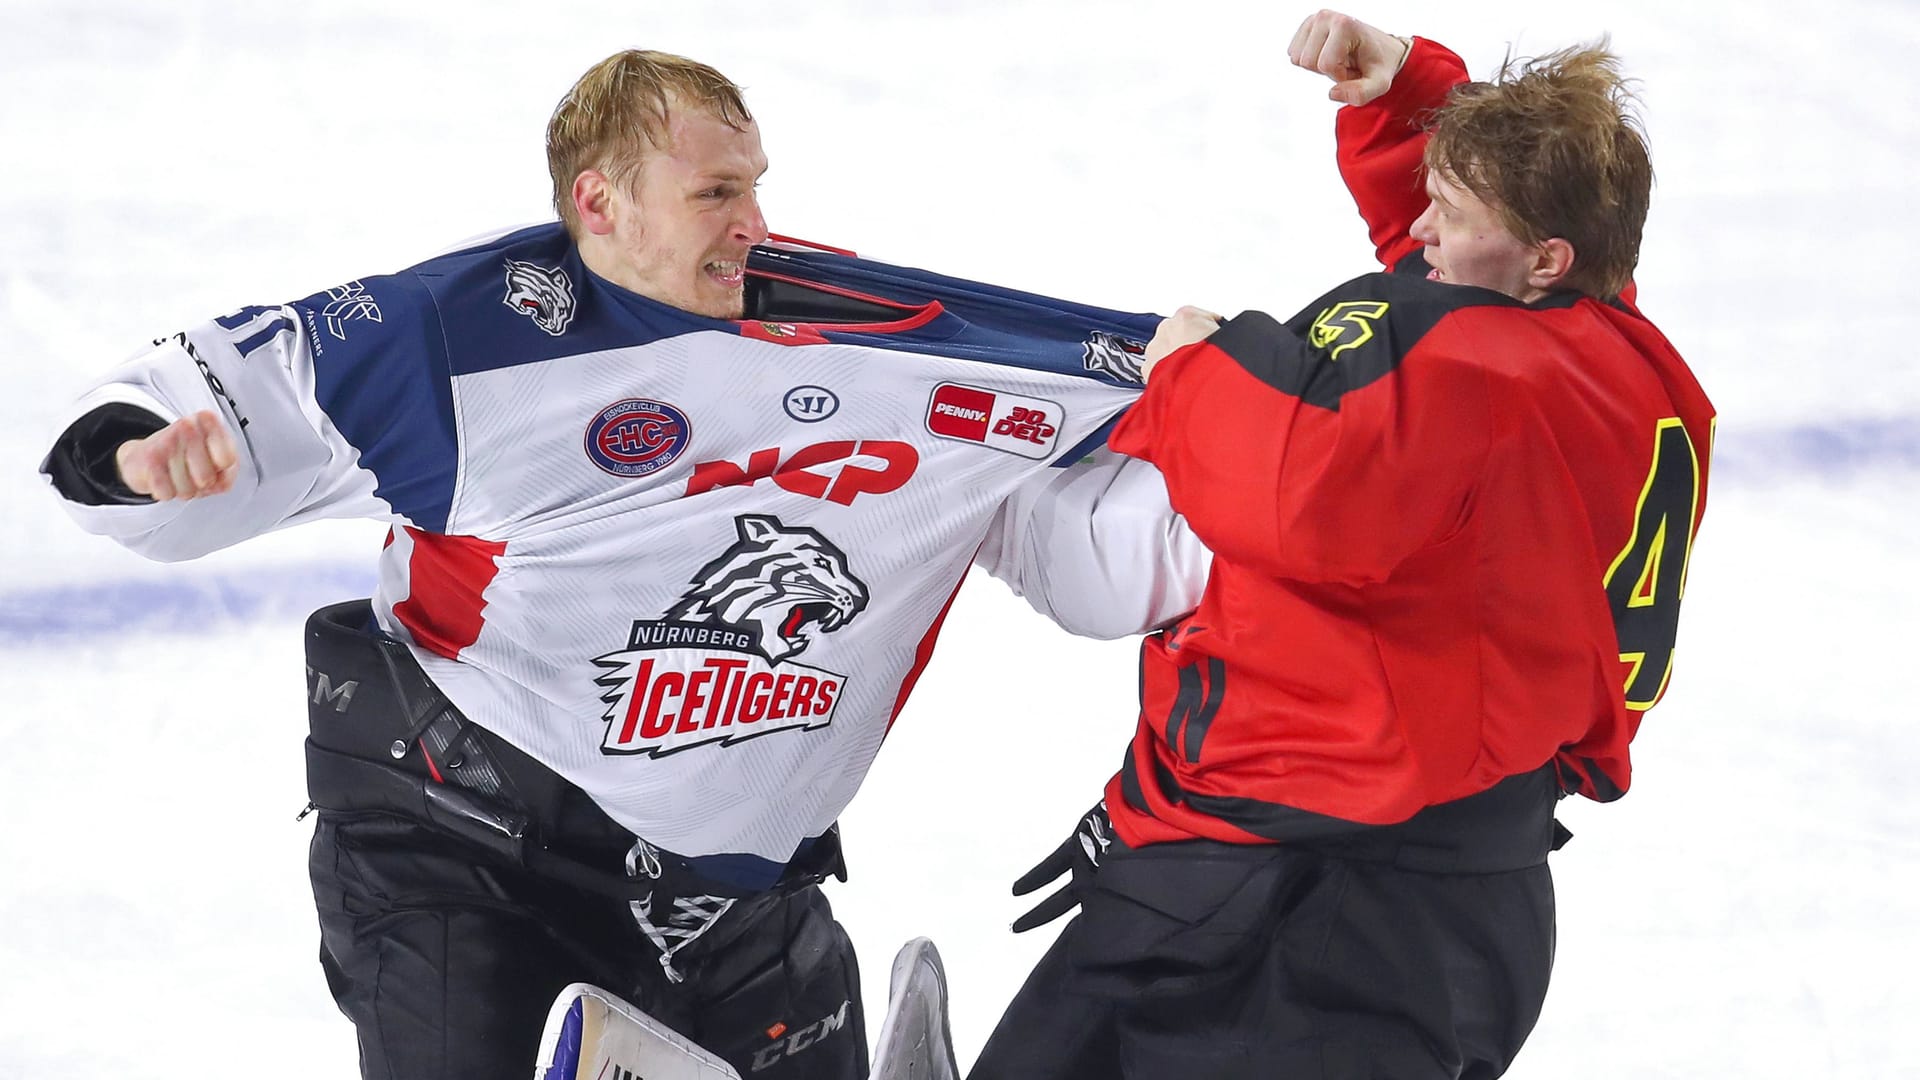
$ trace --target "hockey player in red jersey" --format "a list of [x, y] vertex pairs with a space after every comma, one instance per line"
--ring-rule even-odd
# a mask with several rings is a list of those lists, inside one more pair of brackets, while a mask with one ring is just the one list
[[1629, 740], [1667, 685], [1689, 554], [1704, 502], [1714, 411], [1681, 357], [1634, 304], [1633, 273], [1651, 187], [1651, 166], [1613, 57], [1600, 45], [1507, 65], [1492, 83], [1471, 83], [1453, 53], [1324, 11], [1305, 20], [1288, 51], [1294, 64], [1333, 78], [1339, 165], [1387, 269], [1338, 286], [1284, 323], [1257, 311], [1223, 322], [1193, 307], [1164, 322], [1147, 352], [1148, 389], [1109, 444], [1161, 468], [1173, 503], [1216, 557], [1198, 610], [1143, 643], [1140, 723], [1122, 768], [1070, 841], [1015, 887], [1021, 893], [1070, 871], [1071, 882], [1015, 926], [1018, 930], [1082, 907], [1008, 1009], [973, 1077], [1492, 1077], [1504, 1073], [1539, 1016], [1551, 971], [1555, 925], [1548, 853], [1567, 838], [1552, 817], [1558, 796], [1618, 799], [1630, 785]]

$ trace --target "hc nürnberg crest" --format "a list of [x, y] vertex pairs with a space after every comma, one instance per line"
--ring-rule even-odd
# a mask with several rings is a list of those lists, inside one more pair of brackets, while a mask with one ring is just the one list
[[845, 554], [814, 529], [788, 527], [771, 515], [745, 514], [734, 518], [738, 541], [694, 574], [690, 587], [661, 619], [633, 621], [626, 648], [594, 659], [606, 672], [594, 681], [606, 689], [602, 753], [662, 756], [713, 743], [724, 745], [780, 731], [817, 729], [829, 725], [846, 682], [845, 675], [794, 662], [818, 637], [839, 630], [860, 613], [869, 601], [867, 587], [850, 572]]

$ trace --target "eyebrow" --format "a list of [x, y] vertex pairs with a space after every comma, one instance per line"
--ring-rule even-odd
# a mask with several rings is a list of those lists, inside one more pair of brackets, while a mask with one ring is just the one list
[[758, 182], [768, 172], [766, 167], [749, 177], [738, 171], [714, 171], [697, 174], [696, 179], [703, 183], [727, 183]]

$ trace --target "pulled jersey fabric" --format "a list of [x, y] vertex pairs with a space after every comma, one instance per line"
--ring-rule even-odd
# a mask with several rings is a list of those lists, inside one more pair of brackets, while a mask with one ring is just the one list
[[1339, 163], [1390, 272], [1341, 284], [1285, 322], [1251, 311], [1166, 360], [1110, 440], [1114, 449], [1155, 463], [1175, 505], [1216, 558], [1198, 610], [1142, 647], [1142, 715], [1126, 762], [1105, 793], [1116, 832], [1130, 845], [1199, 837], [1242, 843], [1308, 840], [1396, 822], [1553, 762], [1563, 790], [1606, 801], [1630, 785], [1629, 740], [1669, 681], [1688, 558], [1704, 505], [1714, 410], [1679, 354], [1632, 304], [1561, 292], [1528, 304], [1489, 290], [1430, 281], [1420, 244], [1406, 233], [1427, 202], [1417, 181], [1424, 136], [1416, 121], [1466, 75], [1456, 55], [1422, 39], [1386, 96], [1338, 114]]
[[750, 258], [749, 321], [705, 319], [619, 288], [588, 271], [561, 225], [551, 223], [481, 242], [390, 276], [363, 278], [283, 306], [250, 307], [157, 343], [81, 399], [73, 416], [151, 415], [163, 421], [214, 408], [239, 435], [239, 480], [228, 495], [158, 504], [66, 499], [77, 521], [155, 559], [184, 559], [314, 517], [371, 516], [392, 521], [373, 605], [380, 629], [405, 641], [431, 678], [464, 714], [583, 789], [625, 829], [680, 855], [745, 854], [779, 862], [833, 823], [856, 789], [930, 653], [945, 609], [984, 540], [989, 568], [1016, 581], [1031, 546], [997, 514], [1022, 485], [1093, 446], [1138, 393], [1139, 352], [1157, 317], [1108, 311], [818, 250], [759, 247]]

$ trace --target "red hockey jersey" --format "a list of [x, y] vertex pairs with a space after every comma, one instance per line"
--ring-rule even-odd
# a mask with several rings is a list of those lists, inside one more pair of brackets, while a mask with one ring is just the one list
[[1385, 262], [1398, 272], [1366, 275], [1338, 287], [1284, 323], [1252, 311], [1164, 361], [1109, 445], [1159, 467], [1175, 506], [1216, 555], [1198, 610], [1143, 644], [1140, 723], [1126, 763], [1106, 791], [1117, 833], [1132, 845], [1202, 836], [1232, 842], [1293, 841], [1392, 823], [1554, 761], [1564, 789], [1610, 801], [1629, 786], [1629, 740], [1667, 684], [1691, 545], [1704, 503], [1714, 410], [1679, 354], [1632, 304], [1562, 292], [1528, 304], [1489, 290], [1424, 280], [1429, 267], [1406, 229], [1425, 207], [1418, 174], [1423, 135], [1412, 119], [1466, 77], [1457, 56], [1420, 40], [1390, 93], [1368, 106], [1340, 110], [1340, 165]]

